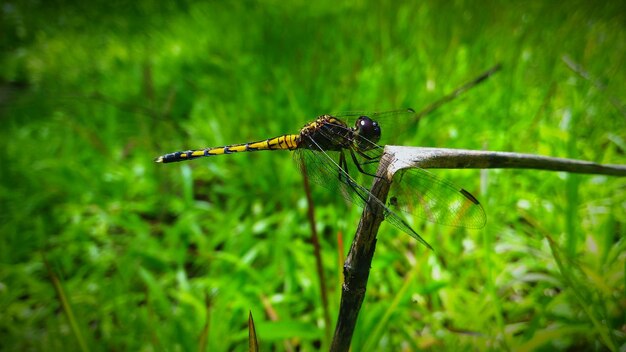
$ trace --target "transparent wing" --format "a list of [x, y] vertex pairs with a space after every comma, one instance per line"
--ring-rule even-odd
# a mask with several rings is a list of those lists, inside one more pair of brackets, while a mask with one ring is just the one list
[[375, 202], [384, 208], [384, 216], [387, 221], [404, 232], [410, 235], [429, 248], [433, 248], [418, 234], [399, 216], [385, 205], [365, 188], [356, 182], [343, 168], [345, 155], [342, 157], [340, 152], [333, 152], [325, 151], [319, 149], [299, 149], [295, 151], [294, 156], [295, 161], [301, 169], [306, 172], [312, 182], [316, 183], [336, 193], [340, 194], [348, 201], [363, 207], [367, 205], [368, 200]]
[[[486, 217], [483, 207], [472, 194], [448, 181], [440, 178], [421, 168], [407, 166], [396, 173], [393, 178], [393, 183], [388, 198], [387, 207], [393, 210], [413, 215], [431, 222], [445, 225], [475, 229], [485, 227]], [[366, 174], [374, 175], [384, 151], [382, 147], [360, 136], [354, 136], [361, 139], [360, 145], [368, 145], [369, 149], [355, 152], [356, 160]]]
[[377, 121], [383, 125], [391, 126], [392, 125], [396, 126], [400, 123], [408, 123], [413, 121], [416, 116], [416, 112], [411, 108], [407, 108], [403, 109], [377, 112], [367, 111], [358, 111], [342, 112], [330, 115], [341, 118], [350, 126], [361, 116], [367, 116]]
[[406, 114], [409, 115], [414, 115], [415, 113], [414, 109], [410, 108], [406, 108], [402, 109], [398, 109], [385, 111], [354, 111], [340, 112], [332, 115], [337, 117], [356, 116], [356, 117], [365, 115], [373, 118], [398, 115]]
[[393, 182], [388, 199], [388, 206], [392, 209], [407, 213], [438, 224], [469, 228], [481, 228], [485, 226], [486, 220], [484, 209], [477, 199], [470, 193], [446, 180], [442, 179], [423, 169], [417, 168], [407, 168], [398, 171], [393, 178]]

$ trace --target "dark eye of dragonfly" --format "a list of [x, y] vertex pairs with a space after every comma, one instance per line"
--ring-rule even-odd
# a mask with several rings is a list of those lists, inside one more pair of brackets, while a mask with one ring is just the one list
[[[360, 116], [356, 121], [354, 130], [356, 135], [355, 142], [357, 147], [363, 150], [367, 150], [373, 148], [373, 144], [365, 142], [364, 138], [368, 140], [373, 143], [377, 143], [380, 139], [381, 135], [381, 129], [379, 124], [375, 121], [366, 116]], [[357, 138], [362, 136], [363, 138]]]

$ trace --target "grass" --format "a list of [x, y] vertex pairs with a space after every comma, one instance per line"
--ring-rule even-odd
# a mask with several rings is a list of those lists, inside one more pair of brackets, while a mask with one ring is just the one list
[[[308, 350], [327, 349], [318, 277], [315, 267], [301, 177], [288, 152], [250, 153], [170, 165], [155, 165], [152, 158], [165, 152], [248, 141], [294, 132], [318, 114], [348, 110], [421, 109], [496, 63], [502, 62], [503, 71], [421, 121], [419, 127], [400, 132], [384, 125], [384, 143], [524, 152], [624, 165], [626, 118], [611, 100], [626, 96], [626, 13], [621, 3], [513, 3], [496, 1], [443, 3], [308, 2], [186, 3], [161, 4], [145, 0], [131, 5], [104, 2], [87, 5], [7, 3], [2, 6], [0, 130], [0, 346], [4, 350], [241, 350], [247, 343], [247, 316], [252, 311], [261, 350], [296, 348]], [[626, 342], [624, 330], [626, 193], [623, 179], [522, 170], [436, 171], [478, 196], [487, 212], [488, 226], [476, 232], [414, 221], [415, 229], [436, 248], [433, 253], [390, 226], [382, 226], [366, 297], [352, 343], [353, 350], [529, 350], [622, 349]], [[340, 258], [347, 252], [360, 213], [320, 187], [312, 187], [332, 322], [336, 319], [341, 280]], [[604, 90], [571, 70], [562, 59], [565, 54], [603, 83]]]

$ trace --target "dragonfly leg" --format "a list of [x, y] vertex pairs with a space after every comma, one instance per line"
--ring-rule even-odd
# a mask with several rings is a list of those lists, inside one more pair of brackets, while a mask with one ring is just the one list
[[347, 163], [344, 152], [342, 150], [339, 154], [339, 161], [338, 178], [343, 181], [348, 182], [350, 181], [349, 176], [348, 164]]
[[361, 165], [369, 165], [378, 163], [381, 159], [380, 160], [380, 156], [371, 156], [363, 152], [362, 150], [356, 149], [355, 151], [363, 158], [367, 161], [361, 162]]
[[356, 152], [365, 159], [367, 159], [369, 161], [378, 161], [379, 159], [379, 157], [376, 157], [370, 156], [363, 152], [362, 150], [358, 149], [357, 148]]
[[[361, 163], [357, 159], [353, 149], [349, 149], [351, 157], [359, 172], [363, 173], [363, 174], [378, 178], [379, 177], [374, 174], [372, 174], [367, 172], [361, 167]], [[366, 163], [372, 162], [374, 158], [368, 156], [363, 154], [363, 153], [356, 151], [362, 156], [369, 160]]]
[[353, 193], [358, 195], [366, 204], [368, 200], [367, 197], [364, 193], [361, 186], [354, 181], [349, 175], [348, 164], [345, 155], [341, 150], [339, 160], [339, 180], [346, 185], [351, 188]]

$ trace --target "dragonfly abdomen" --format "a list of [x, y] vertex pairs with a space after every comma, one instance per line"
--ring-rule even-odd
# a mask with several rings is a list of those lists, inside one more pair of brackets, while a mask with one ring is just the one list
[[194, 159], [201, 157], [228, 154], [243, 152], [248, 152], [266, 150], [293, 150], [299, 148], [300, 139], [300, 135], [293, 134], [289, 135], [284, 135], [260, 141], [217, 147], [212, 147], [203, 149], [182, 151], [166, 154], [155, 159], [155, 162], [164, 163], [176, 162]]

